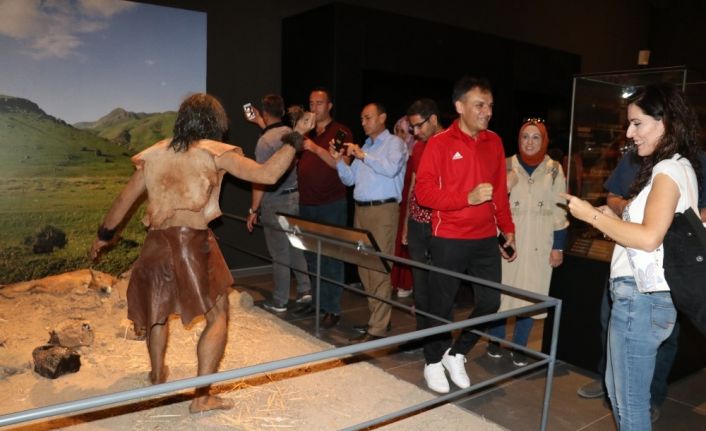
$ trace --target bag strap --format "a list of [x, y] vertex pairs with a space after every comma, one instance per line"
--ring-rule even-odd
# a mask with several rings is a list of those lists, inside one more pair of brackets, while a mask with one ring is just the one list
[[700, 213], [698, 209], [698, 196], [694, 194], [694, 191], [691, 186], [690, 178], [689, 173], [686, 167], [683, 163], [679, 162], [681, 165], [685, 173], [686, 184], [687, 186], [687, 191], [689, 195], [688, 198], [691, 202], [690, 206], [691, 206], [694, 211], [697, 215]]

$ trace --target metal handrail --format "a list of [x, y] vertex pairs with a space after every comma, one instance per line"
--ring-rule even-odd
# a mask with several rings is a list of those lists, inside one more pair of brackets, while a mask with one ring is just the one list
[[[342, 357], [440, 334], [514, 316], [555, 308], [555, 317], [552, 330], [550, 353], [546, 354], [476, 330], [471, 331], [540, 359], [533, 363], [475, 384], [463, 389], [412, 405], [376, 418], [345, 428], [345, 430], [359, 430], [416, 412], [529, 371], [547, 365], [547, 375], [540, 429], [546, 430], [556, 356], [557, 340], [562, 302], [557, 299], [437, 267], [371, 250], [365, 250], [369, 254], [374, 254], [384, 259], [456, 277], [460, 279], [538, 301], [534, 304], [510, 310], [455, 322], [419, 310], [415, 312], [444, 323], [442, 325], [361, 343], [241, 368], [223, 371], [212, 374], [183, 379], [150, 386], [51, 405], [0, 416], [0, 427], [117, 404], [194, 388], [202, 387], [229, 380], [233, 380], [324, 360]], [[379, 297], [323, 277], [317, 268], [316, 278], [318, 291], [321, 279], [335, 283], [349, 290], [411, 311], [410, 307], [395, 301]], [[297, 234], [315, 237], [319, 243], [317, 258], [320, 266], [321, 242], [329, 242], [339, 246], [351, 247], [349, 243], [307, 232], [297, 232]], [[242, 217], [225, 214], [229, 218], [245, 221]], [[269, 228], [282, 230], [279, 226], [268, 226]], [[229, 245], [227, 241], [220, 240], [224, 245]], [[318, 336], [318, 317], [316, 330]], [[289, 266], [285, 262], [278, 263]]]

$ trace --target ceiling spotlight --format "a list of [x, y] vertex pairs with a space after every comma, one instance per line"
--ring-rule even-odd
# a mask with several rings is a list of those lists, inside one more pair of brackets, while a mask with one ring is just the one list
[[626, 99], [630, 97], [636, 92], [636, 88], [633, 86], [622, 87], [621, 97], [624, 99]]

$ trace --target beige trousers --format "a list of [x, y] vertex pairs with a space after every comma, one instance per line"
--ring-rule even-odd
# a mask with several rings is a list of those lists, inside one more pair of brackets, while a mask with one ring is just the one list
[[[356, 206], [355, 211], [354, 227], [370, 231], [381, 251], [386, 254], [394, 255], [394, 244], [397, 231], [400, 204], [393, 202], [375, 206]], [[390, 274], [383, 273], [365, 268], [360, 266], [358, 271], [361, 281], [366, 292], [388, 300], [391, 298], [392, 288]], [[387, 326], [390, 320], [391, 312], [391, 305], [375, 299], [369, 298], [368, 302], [370, 317], [368, 323], [368, 333], [377, 336], [385, 336]]]

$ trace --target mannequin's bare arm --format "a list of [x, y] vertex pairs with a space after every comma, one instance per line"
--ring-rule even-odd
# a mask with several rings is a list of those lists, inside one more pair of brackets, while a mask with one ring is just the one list
[[235, 177], [248, 181], [265, 185], [274, 184], [289, 167], [295, 154], [295, 149], [289, 145], [284, 145], [276, 152], [264, 163], [260, 164], [253, 160], [230, 151], [216, 158], [216, 165], [220, 168], [225, 170]]

